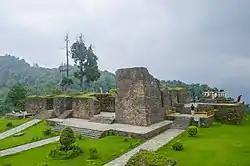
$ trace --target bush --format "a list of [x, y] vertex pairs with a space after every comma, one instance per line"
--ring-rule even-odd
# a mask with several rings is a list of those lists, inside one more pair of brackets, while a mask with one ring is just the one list
[[70, 159], [78, 156], [83, 153], [83, 152], [79, 146], [72, 145], [66, 148], [65, 146], [59, 146], [59, 147], [55, 149], [50, 151], [49, 156], [50, 157], [53, 159], [60, 159], [58, 160]]
[[6, 125], [6, 127], [13, 127], [13, 126], [12, 122], [8, 122]]
[[157, 152], [154, 152], [146, 150], [140, 150], [139, 152], [132, 156], [126, 164], [125, 166], [174, 166], [176, 163], [176, 161], [168, 159], [165, 155], [158, 154]]
[[89, 151], [89, 159], [97, 159], [98, 157], [98, 153], [96, 148], [90, 148]]
[[42, 164], [37, 164], [37, 166], [48, 166], [48, 164], [46, 163], [40, 163]]
[[75, 138], [73, 130], [69, 127], [66, 127], [61, 133], [60, 137], [60, 141], [59, 139], [61, 145], [65, 146], [66, 148], [73, 144], [75, 142]]
[[45, 136], [51, 135], [52, 133], [52, 132], [51, 128], [47, 128], [49, 129], [45, 129], [43, 132]]
[[107, 136], [114, 136], [115, 135], [113, 130], [109, 130], [107, 133]]
[[82, 140], [83, 136], [81, 135], [77, 135], [78, 140]]
[[178, 151], [184, 150], [183, 149], [183, 144], [180, 142], [179, 141], [175, 142], [172, 146], [173, 150]]
[[34, 137], [31, 139], [31, 142], [34, 142], [42, 140], [43, 139], [37, 136]]
[[189, 136], [193, 136], [197, 135], [198, 131], [198, 128], [195, 126], [189, 126], [188, 128], [188, 132]]

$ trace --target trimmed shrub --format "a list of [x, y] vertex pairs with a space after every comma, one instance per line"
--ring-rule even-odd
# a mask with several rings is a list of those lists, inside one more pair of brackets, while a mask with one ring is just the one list
[[6, 127], [9, 127], [7, 128], [12, 127], [13, 127], [13, 126], [12, 122], [8, 122], [6, 125]]
[[126, 164], [125, 166], [174, 166], [176, 163], [176, 161], [168, 159], [165, 155], [158, 154], [157, 152], [154, 152], [146, 150], [140, 150], [139, 152], [132, 156]]
[[114, 136], [115, 134], [113, 130], [109, 130], [106, 135], [109, 136]]
[[98, 153], [96, 148], [90, 148], [89, 151], [89, 159], [97, 159], [98, 157]]
[[172, 146], [173, 150], [178, 151], [184, 150], [183, 149], [183, 144], [179, 141], [175, 142]]
[[43, 139], [37, 136], [34, 137], [31, 139], [31, 142], [34, 142], [42, 140]]
[[68, 159], [70, 159], [78, 156], [83, 153], [83, 152], [79, 146], [72, 145], [67, 147], [63, 146], [59, 146], [59, 147], [55, 149], [50, 151], [49, 156], [50, 157], [53, 159], [63, 160]]
[[75, 142], [75, 138], [73, 130], [69, 127], [66, 127], [61, 133], [59, 143], [60, 141], [60, 144], [66, 147], [66, 148], [73, 144]]
[[198, 128], [195, 126], [189, 126], [188, 128], [188, 132], [189, 136], [193, 136], [192, 137], [197, 135], [198, 131]]
[[51, 128], [47, 128], [49, 129], [45, 129], [43, 132], [45, 136], [51, 135], [52, 133], [52, 132]]

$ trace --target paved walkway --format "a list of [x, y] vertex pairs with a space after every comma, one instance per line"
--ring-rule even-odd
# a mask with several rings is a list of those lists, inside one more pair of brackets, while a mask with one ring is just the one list
[[31, 143], [23, 145], [8, 149], [0, 151], [0, 157], [1, 157], [13, 154], [27, 150], [38, 147], [51, 143], [55, 142], [59, 140], [60, 136], [55, 136], [57, 137], [54, 137], [47, 139]]
[[23, 124], [9, 130], [5, 132], [1, 133], [0, 134], [0, 140], [15, 134], [20, 132], [27, 128], [36, 124], [40, 122], [42, 120], [37, 119], [33, 119], [33, 120], [27, 122]]
[[177, 136], [183, 132], [184, 132], [184, 130], [176, 129], [170, 129], [153, 138], [149, 140], [141, 145], [130, 151], [126, 153], [114, 160], [110, 162], [103, 166], [124, 166], [131, 157], [141, 149], [149, 150], [154, 151], [158, 150], [161, 147], [169, 142]]

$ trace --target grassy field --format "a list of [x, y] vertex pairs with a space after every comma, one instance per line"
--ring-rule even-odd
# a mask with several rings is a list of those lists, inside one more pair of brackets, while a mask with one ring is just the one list
[[[142, 141], [135, 139], [131, 139], [127, 142], [124, 141], [124, 137], [114, 136], [110, 136], [100, 139], [90, 139], [84, 138], [81, 140], [79, 140], [75, 143], [82, 148], [84, 152], [81, 156], [68, 160], [52, 160], [47, 158], [48, 154], [50, 150], [55, 148], [58, 144], [57, 143], [45, 145], [45, 146], [19, 153], [15, 155], [0, 158], [0, 164], [12, 164], [12, 166], [20, 166], [20, 163], [25, 163], [24, 166], [35, 166], [41, 163], [48, 163], [48, 166], [100, 166], [116, 158], [126, 152], [130, 150], [130, 144], [138, 144]], [[99, 158], [93, 161], [88, 160], [89, 155], [88, 153], [88, 149], [93, 147], [97, 148]]]
[[[14, 127], [18, 126], [30, 120], [31, 119], [25, 118], [27, 119], [12, 119], [8, 118], [0, 117], [0, 133], [10, 129]], [[9, 123], [10, 122], [14, 125], [11, 127], [6, 127], [6, 124]]]
[[200, 128], [197, 137], [188, 137], [187, 133], [185, 133], [175, 140], [176, 141], [180, 139], [184, 146], [184, 151], [172, 151], [171, 145], [173, 142], [161, 148], [158, 152], [170, 157], [171, 158], [177, 160], [178, 166], [225, 166], [250, 166], [250, 120], [248, 120], [244, 122], [244, 124], [239, 126], [227, 125], [219, 125], [221, 124], [214, 125], [210, 128]]
[[41, 122], [36, 125], [29, 128], [23, 131], [24, 135], [17, 137], [11, 136], [6, 138], [2, 140], [0, 140], [0, 150], [1, 150], [13, 147], [24, 144], [32, 142], [36, 141], [34, 140], [32, 141], [33, 138], [37, 137], [41, 139], [45, 139], [56, 135], [56, 133], [52, 133], [51, 135], [47, 136], [44, 135], [43, 131], [49, 127], [44, 123], [46, 122]]

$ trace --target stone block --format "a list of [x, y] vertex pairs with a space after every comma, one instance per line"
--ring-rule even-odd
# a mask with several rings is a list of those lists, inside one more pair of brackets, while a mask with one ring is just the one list
[[80, 98], [73, 98], [72, 108], [72, 112], [73, 111], [71, 116], [74, 118], [76, 118], [89, 119], [95, 115], [100, 114], [101, 109], [100, 105], [100, 101], [94, 98], [84, 98], [78, 97]]
[[53, 105], [53, 109], [56, 116], [58, 117], [62, 114], [67, 110], [71, 110], [72, 108], [72, 99], [71, 97], [57, 96], [55, 98], [54, 96]]
[[27, 113], [37, 114], [38, 113], [44, 110], [46, 110], [47, 104], [47, 100], [46, 98], [38, 97], [28, 97], [25, 105], [25, 111], [27, 111]]
[[165, 120], [165, 112], [162, 106], [161, 97], [161, 93], [159, 85], [159, 81], [149, 74], [148, 69], [141, 67], [133, 68], [120, 69], [116, 71], [117, 92], [116, 101], [116, 109], [115, 114], [116, 118], [116, 122], [120, 123], [136, 125], [142, 126], [146, 126]]
[[95, 94], [97, 95], [93, 95], [100, 101], [101, 112], [115, 112], [115, 97], [109, 94]]

